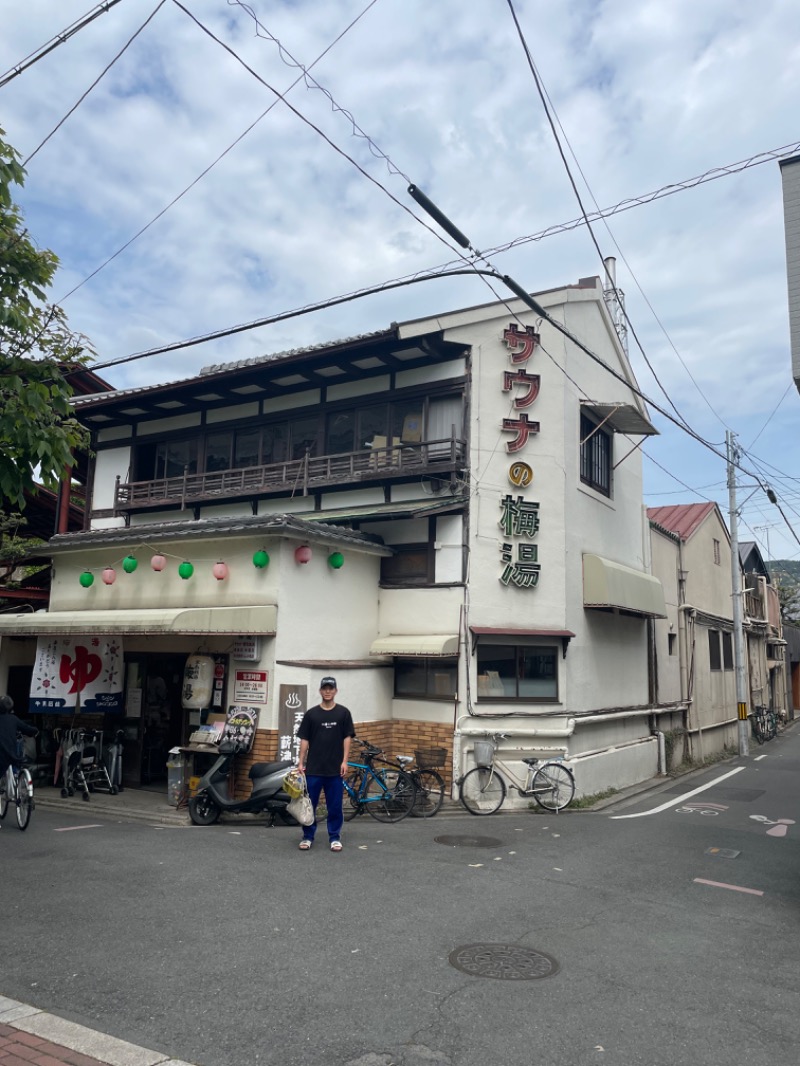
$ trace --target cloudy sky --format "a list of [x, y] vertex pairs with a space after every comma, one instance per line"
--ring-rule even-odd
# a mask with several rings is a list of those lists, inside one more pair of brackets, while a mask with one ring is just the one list
[[[52, 295], [67, 311], [71, 326], [91, 337], [100, 362], [286, 312], [454, 261], [455, 250], [413, 217], [422, 215], [406, 192], [409, 181], [421, 186], [480, 250], [492, 249], [491, 262], [531, 291], [556, 287], [602, 270], [585, 225], [561, 228], [581, 215], [511, 13], [515, 14], [545, 92], [587, 212], [642, 198], [647, 201], [594, 224], [603, 255], [615, 255], [631, 321], [658, 382], [632, 337], [630, 355], [643, 390], [664, 408], [674, 406], [697, 434], [723, 452], [726, 428], [737, 433], [745, 466], [773, 487], [788, 521], [800, 537], [800, 399], [791, 379], [781, 184], [776, 149], [800, 151], [800, 4], [787, 0], [503, 0], [223, 0], [122, 0], [0, 88], [0, 126], [27, 163], [27, 184], [18, 197], [34, 238], [62, 260]], [[120, 365], [103, 373], [117, 387], [175, 379], [214, 363], [338, 338], [493, 298], [479, 278], [441, 279], [382, 293], [171, 354]], [[725, 462], [655, 413], [661, 435], [645, 445], [647, 505], [715, 499], [728, 513]], [[88, 0], [3, 0], [0, 76], [100, 6]], [[741, 474], [742, 539], [757, 539], [766, 556], [800, 558], [800, 543], [752, 477]], [[663, 196], [661, 191], [718, 170], [719, 176]], [[72, 115], [66, 115], [109, 65], [108, 70]]]

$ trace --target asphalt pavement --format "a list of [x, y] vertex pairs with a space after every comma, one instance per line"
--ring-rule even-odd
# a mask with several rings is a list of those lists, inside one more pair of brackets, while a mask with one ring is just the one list
[[[2, 993], [32, 1011], [111, 1038], [146, 1054], [130, 1066], [184, 1062], [213, 1066], [247, 1063], [290, 1066], [483, 1066], [488, 1059], [512, 1066], [582, 1066], [595, 1063], [625, 1066], [795, 1066], [800, 1004], [797, 957], [800, 922], [800, 729], [792, 728], [761, 749], [635, 794], [615, 797], [600, 810], [547, 815], [524, 811], [479, 818], [459, 813], [385, 826], [364, 815], [345, 826], [343, 853], [328, 852], [322, 830], [311, 853], [297, 851], [298, 830], [242, 820], [204, 828], [191, 827], [180, 811], [126, 820], [119, 803], [109, 815], [103, 801], [40, 803], [26, 834], [8, 823], [0, 834], [0, 878], [4, 899]], [[96, 1061], [127, 1065], [120, 1059], [72, 1044]]]

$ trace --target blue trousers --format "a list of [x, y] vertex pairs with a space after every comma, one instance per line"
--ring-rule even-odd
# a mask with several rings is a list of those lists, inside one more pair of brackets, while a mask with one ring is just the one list
[[[339, 840], [343, 824], [343, 798], [344, 786], [341, 776], [313, 776], [307, 775], [306, 780], [309, 796], [315, 812], [321, 795], [324, 790], [327, 807], [327, 830], [330, 841]], [[303, 827], [303, 838], [308, 840], [313, 841], [316, 830], [316, 822], [311, 825]]]

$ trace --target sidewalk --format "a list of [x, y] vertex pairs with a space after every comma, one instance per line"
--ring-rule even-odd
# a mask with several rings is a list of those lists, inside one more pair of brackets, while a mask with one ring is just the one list
[[167, 1055], [131, 1044], [11, 999], [0, 996], [0, 1066], [192, 1066], [192, 1064], [171, 1058]]

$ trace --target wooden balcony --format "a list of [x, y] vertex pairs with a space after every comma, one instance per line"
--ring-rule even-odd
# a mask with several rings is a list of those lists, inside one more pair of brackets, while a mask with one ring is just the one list
[[391, 445], [372, 447], [361, 451], [322, 456], [310, 456], [260, 466], [199, 473], [185, 472], [182, 476], [123, 484], [117, 477], [114, 505], [115, 512], [124, 513], [136, 510], [191, 507], [201, 503], [290, 493], [295, 496], [304, 496], [330, 486], [377, 483], [410, 477], [431, 476], [435, 477], [448, 476], [463, 468], [466, 460], [466, 441], [453, 437], [414, 443], [402, 443], [396, 439]]

